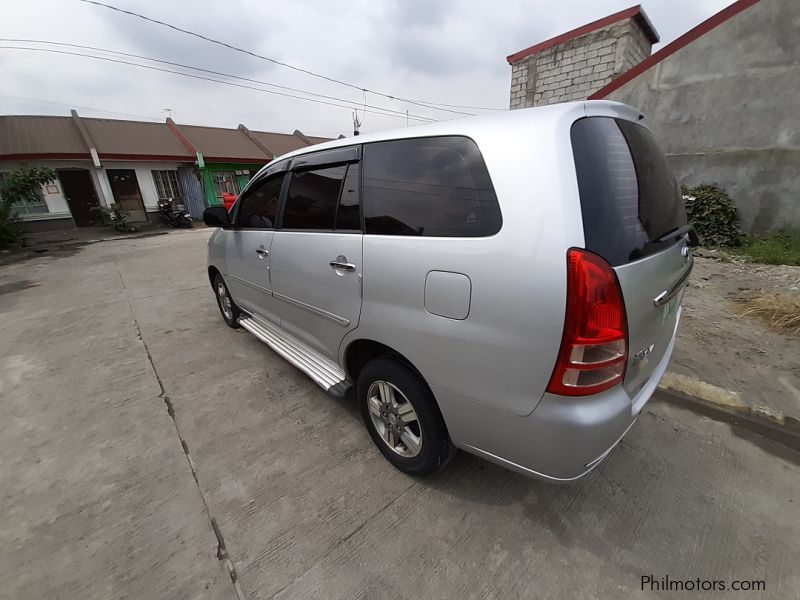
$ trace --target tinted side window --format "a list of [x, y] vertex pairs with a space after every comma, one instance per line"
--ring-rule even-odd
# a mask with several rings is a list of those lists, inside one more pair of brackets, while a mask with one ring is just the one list
[[360, 166], [356, 162], [348, 166], [347, 172], [342, 189], [341, 196], [337, 213], [335, 229], [339, 230], [361, 230], [361, 221], [359, 191], [360, 183]]
[[444, 137], [401, 140], [365, 144], [363, 164], [364, 174], [363, 189], [366, 230], [368, 234], [464, 237], [490, 236], [500, 230], [501, 214], [489, 175], [479, 150], [473, 141], [464, 137]]
[[301, 229], [333, 229], [342, 181], [344, 180], [347, 168], [345, 164], [330, 167], [293, 173], [286, 201], [283, 218], [283, 227]]
[[239, 206], [237, 222], [241, 228], [256, 228], [261, 229], [274, 227], [278, 211], [280, 193], [285, 173], [280, 173], [253, 184], [238, 201]]

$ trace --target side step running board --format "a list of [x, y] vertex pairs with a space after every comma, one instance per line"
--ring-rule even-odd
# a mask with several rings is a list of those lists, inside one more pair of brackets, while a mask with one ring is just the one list
[[336, 386], [335, 390], [342, 389], [346, 376], [344, 372], [337, 364], [273, 324], [251, 316], [242, 316], [239, 320], [240, 325], [274, 350], [278, 354], [311, 377], [324, 390], [329, 391]]

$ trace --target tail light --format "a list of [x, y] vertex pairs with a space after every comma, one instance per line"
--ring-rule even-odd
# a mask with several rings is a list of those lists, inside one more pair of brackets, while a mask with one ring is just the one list
[[567, 298], [565, 324], [558, 359], [547, 389], [552, 394], [571, 396], [580, 396], [594, 394], [612, 387], [623, 381], [628, 355], [626, 313], [617, 277], [610, 265], [598, 256], [581, 249], [569, 249], [567, 256]]

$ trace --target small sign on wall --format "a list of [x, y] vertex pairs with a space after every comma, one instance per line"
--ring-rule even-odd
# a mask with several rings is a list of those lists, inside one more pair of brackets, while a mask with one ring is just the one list
[[53, 184], [49, 184], [45, 186], [46, 192], [48, 194], [59, 194], [59, 189], [57, 185]]

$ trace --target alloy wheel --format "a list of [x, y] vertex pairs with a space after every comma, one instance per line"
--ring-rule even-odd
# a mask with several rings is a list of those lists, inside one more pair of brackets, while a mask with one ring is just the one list
[[395, 386], [387, 381], [379, 380], [372, 383], [368, 389], [367, 398], [369, 413], [374, 427], [385, 444], [395, 453], [405, 458], [415, 458], [422, 449], [422, 432], [416, 411], [406, 396]]
[[226, 319], [231, 320], [233, 319], [233, 315], [232, 302], [223, 283], [219, 282], [217, 285], [217, 294], [220, 307]]

